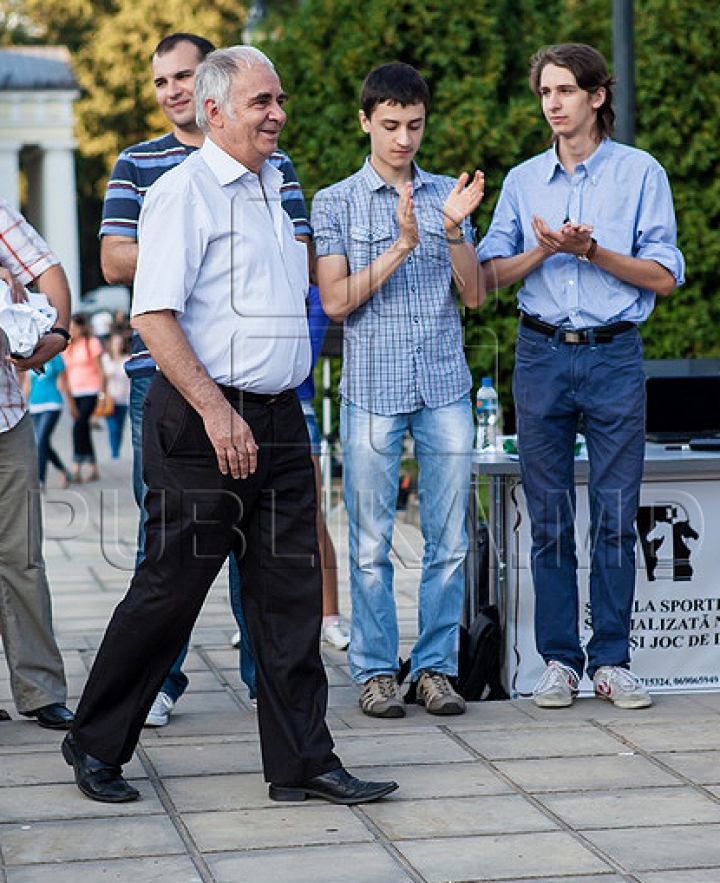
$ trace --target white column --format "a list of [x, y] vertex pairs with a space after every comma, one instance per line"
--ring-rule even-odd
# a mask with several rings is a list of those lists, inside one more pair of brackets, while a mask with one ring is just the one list
[[40, 191], [40, 230], [50, 246], [62, 263], [70, 283], [73, 311], [77, 310], [80, 303], [81, 285], [74, 150], [75, 142], [68, 141], [41, 145], [42, 153]]
[[0, 147], [0, 195], [9, 202], [13, 208], [20, 209], [20, 187], [19, 176], [20, 172], [19, 159], [21, 144], [12, 142], [1, 142]]

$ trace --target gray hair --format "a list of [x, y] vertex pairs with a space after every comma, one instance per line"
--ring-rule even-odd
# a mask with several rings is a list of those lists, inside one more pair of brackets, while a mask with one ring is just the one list
[[208, 54], [196, 70], [194, 94], [196, 107], [196, 118], [199, 129], [206, 134], [210, 130], [204, 102], [210, 98], [215, 100], [218, 106], [225, 114], [232, 115], [231, 96], [233, 80], [238, 71], [247, 70], [261, 64], [274, 71], [274, 66], [264, 53], [254, 47], [246, 45], [238, 45], [224, 49], [216, 50]]

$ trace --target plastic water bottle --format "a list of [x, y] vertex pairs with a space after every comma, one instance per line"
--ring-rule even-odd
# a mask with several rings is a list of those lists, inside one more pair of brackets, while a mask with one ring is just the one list
[[477, 393], [476, 405], [477, 427], [476, 450], [489, 452], [497, 450], [498, 420], [498, 395], [493, 385], [492, 377], [483, 377]]

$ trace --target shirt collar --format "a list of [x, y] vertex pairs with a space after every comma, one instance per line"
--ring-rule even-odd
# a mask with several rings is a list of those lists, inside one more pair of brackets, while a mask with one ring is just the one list
[[[209, 137], [204, 141], [200, 151], [202, 157], [222, 187], [239, 180], [245, 175], [254, 173], [220, 147]], [[259, 176], [263, 184], [278, 187], [284, 179], [281, 172], [266, 161], [261, 168]]]
[[[613, 152], [613, 143], [611, 139], [605, 138], [600, 143], [595, 151], [584, 161], [578, 165], [576, 170], [584, 168], [589, 179], [594, 182], [598, 179], [602, 169]], [[546, 183], [550, 183], [554, 176], [565, 171], [563, 166], [557, 154], [555, 143], [545, 154], [545, 177]]]
[[[395, 189], [383, 179], [373, 167], [368, 156], [360, 172], [362, 178], [370, 190], [378, 191], [384, 188]], [[430, 182], [431, 176], [423, 170], [413, 161], [413, 190], [417, 190], [420, 187]]]

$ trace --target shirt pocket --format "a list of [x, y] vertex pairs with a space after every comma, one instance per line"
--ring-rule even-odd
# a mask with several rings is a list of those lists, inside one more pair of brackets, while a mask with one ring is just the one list
[[393, 242], [394, 232], [390, 228], [380, 224], [373, 224], [372, 226], [355, 224], [349, 229], [350, 247], [350, 253], [349, 257], [352, 271], [355, 272], [371, 263], [387, 250]]

